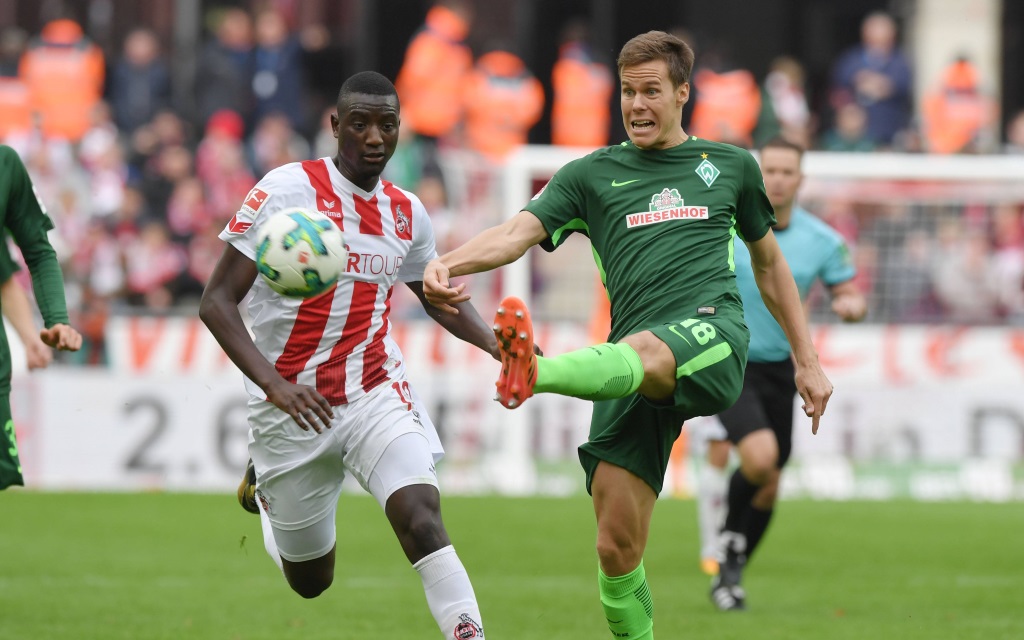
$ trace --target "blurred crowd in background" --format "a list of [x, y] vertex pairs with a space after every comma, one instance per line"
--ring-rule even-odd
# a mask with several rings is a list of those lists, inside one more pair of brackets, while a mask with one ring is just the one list
[[[315, 56], [326, 56], [322, 31], [296, 31], [286, 16], [272, 8], [254, 12], [228, 6], [209, 15], [194, 84], [194, 114], [176, 110], [167, 47], [147, 28], [130, 31], [116, 56], [105, 56], [75, 20], [53, 20], [36, 34], [9, 27], [0, 34], [0, 140], [20, 152], [57, 227], [53, 237], [64, 269], [73, 321], [87, 337], [84, 362], [103, 362], [103, 325], [110, 313], [191, 313], [223, 247], [217, 236], [258, 179], [277, 165], [335, 153], [336, 144], [329, 127], [330, 100], [312, 90]], [[550, 114], [549, 144], [595, 147], [620, 140], [614, 62], [594, 55], [584, 19], [564, 24], [558, 60], [552, 69], [530, 69], [509, 45], [497, 41], [476, 52], [466, 42], [474, 18], [466, 3], [450, 0], [435, 4], [406, 48], [404, 64], [395, 80], [402, 103], [402, 139], [384, 177], [418, 194], [434, 219], [441, 252], [501, 217], [492, 194], [503, 159], [528, 137], [545, 112]], [[958, 154], [1024, 154], [1024, 109], [1010, 118], [1002, 136], [994, 135], [999, 109], [968, 58], [954, 59], [915, 110], [911, 66], [898, 47], [897, 22], [882, 12], [864, 18], [861, 43], [834, 61], [827, 113], [813, 107], [807, 97], [802, 62], [789, 56], [775, 59], [764, 79], [732, 64], [727, 46], [697, 43], [692, 98], [684, 115], [688, 133], [752, 148], [779, 133], [820, 151]], [[858, 261], [861, 285], [870, 295], [874, 322], [1024, 322], [1024, 221], [1021, 201], [942, 206], [825, 200], [811, 207], [848, 237]], [[547, 95], [538, 77], [549, 75], [553, 94]], [[685, 28], [675, 32], [692, 42]]]

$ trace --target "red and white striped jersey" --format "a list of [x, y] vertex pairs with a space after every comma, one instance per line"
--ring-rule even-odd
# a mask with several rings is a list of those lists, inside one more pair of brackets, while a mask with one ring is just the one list
[[[331, 218], [341, 229], [349, 255], [346, 268], [334, 289], [312, 299], [288, 298], [276, 293], [258, 276], [250, 292], [249, 310], [254, 341], [258, 349], [288, 381], [314, 386], [334, 406], [351, 402], [384, 382], [405, 377], [402, 354], [390, 334], [390, 302], [394, 283], [420, 281], [427, 263], [437, 255], [432, 227], [423, 205], [415, 195], [382, 180], [368, 193], [344, 178], [329, 157], [284, 165], [268, 173], [248, 194], [244, 203], [219, 236], [254, 261], [260, 227], [281, 209], [300, 207], [317, 210]], [[264, 392], [248, 378], [245, 386], [252, 395], [265, 398]]]

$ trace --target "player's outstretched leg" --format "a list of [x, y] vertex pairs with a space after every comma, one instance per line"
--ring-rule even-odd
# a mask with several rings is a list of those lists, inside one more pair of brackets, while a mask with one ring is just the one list
[[256, 501], [256, 475], [253, 461], [249, 458], [242, 480], [237, 489], [237, 495], [238, 501], [242, 508], [248, 512], [259, 515], [260, 511]]
[[510, 410], [516, 408], [533, 395], [533, 390], [537, 377], [537, 357], [534, 352], [533, 328], [528, 309], [522, 300], [511, 295], [502, 301], [496, 313], [493, 329], [497, 339], [502, 363], [500, 376], [496, 384], [497, 390], [495, 399]]
[[602, 400], [625, 397], [639, 389], [645, 375], [643, 363], [636, 351], [626, 343], [606, 343], [588, 347], [552, 357], [539, 357], [534, 352], [533, 332], [529, 313], [523, 301], [515, 297], [507, 297], [502, 302], [496, 315], [493, 329], [497, 338], [502, 362], [501, 373], [497, 382], [496, 399], [509, 409], [515, 408], [536, 393], [554, 393], [589, 400]]

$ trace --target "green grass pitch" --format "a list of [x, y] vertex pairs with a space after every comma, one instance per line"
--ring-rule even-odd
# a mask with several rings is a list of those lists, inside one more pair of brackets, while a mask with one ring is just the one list
[[[334, 586], [318, 599], [307, 602], [292, 593], [264, 552], [257, 518], [238, 509], [233, 495], [147, 494], [56, 494], [8, 490], [0, 494], [0, 638], [35, 640], [133, 640], [202, 638], [231, 640], [428, 639], [440, 637], [428, 612], [417, 574], [409, 567], [375, 503], [368, 497], [344, 494], [338, 511], [339, 561]], [[657, 504], [645, 563], [655, 603], [655, 629], [658, 640], [701, 638], [757, 640], [806, 638], [904, 640], [1024, 638], [1024, 511], [1020, 504], [783, 502], [769, 535], [747, 573], [748, 612], [723, 614], [713, 610], [707, 598], [708, 580], [698, 573], [694, 503], [667, 499]], [[446, 498], [444, 508], [448, 528], [474, 583], [489, 639], [610, 639], [597, 598], [592, 507], [587, 498], [530, 499]]]

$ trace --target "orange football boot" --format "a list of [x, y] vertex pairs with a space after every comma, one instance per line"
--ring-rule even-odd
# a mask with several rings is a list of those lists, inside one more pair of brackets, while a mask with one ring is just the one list
[[522, 300], [513, 296], [503, 299], [496, 313], [493, 329], [498, 342], [501, 359], [501, 372], [496, 383], [497, 391], [495, 399], [508, 409], [515, 409], [532, 396], [537, 377], [537, 357], [534, 351], [533, 329], [528, 309]]

